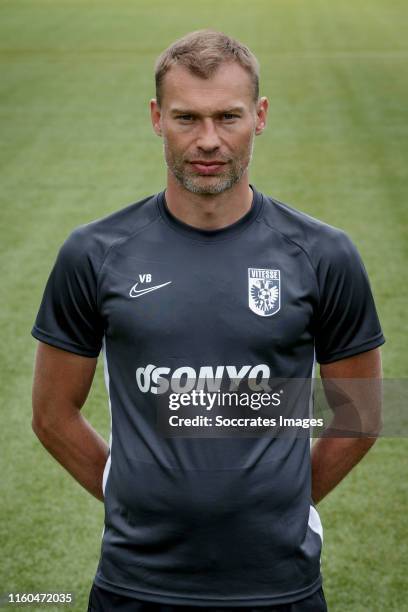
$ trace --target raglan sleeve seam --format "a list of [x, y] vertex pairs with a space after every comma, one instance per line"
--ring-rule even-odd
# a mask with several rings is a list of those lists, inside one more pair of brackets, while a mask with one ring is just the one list
[[263, 221], [268, 228], [272, 231], [276, 232], [280, 235], [286, 240], [300, 249], [305, 256], [311, 269], [312, 269], [315, 280], [317, 292], [317, 299], [319, 307], [320, 307], [321, 296], [320, 289], [318, 278], [317, 270], [316, 270], [311, 257], [305, 247], [300, 244], [296, 241], [289, 237], [284, 233], [269, 225], [268, 221], [264, 218], [262, 218]]
[[96, 303], [99, 313], [100, 311], [100, 288], [101, 276], [102, 270], [106, 262], [111, 251], [117, 246], [125, 242], [144, 230], [159, 219], [161, 217], [158, 215], [153, 219], [151, 220], [142, 227], [137, 229], [136, 231], [131, 234], [122, 235], [115, 240], [109, 245], [107, 247], [105, 252], [103, 256], [97, 273], [96, 274]]

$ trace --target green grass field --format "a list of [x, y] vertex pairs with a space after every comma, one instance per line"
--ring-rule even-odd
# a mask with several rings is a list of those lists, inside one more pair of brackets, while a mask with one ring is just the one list
[[[83, 491], [43, 449], [32, 432], [30, 392], [35, 341], [29, 336], [45, 283], [59, 247], [71, 229], [163, 188], [165, 177], [161, 145], [149, 126], [147, 101], [153, 94], [153, 64], [156, 56], [171, 41], [190, 30], [208, 26], [221, 29], [251, 45], [262, 65], [262, 93], [270, 97], [271, 109], [267, 132], [257, 140], [251, 178], [257, 188], [347, 231], [358, 246], [368, 269], [387, 341], [383, 349], [385, 376], [407, 378], [407, 263], [408, 57], [407, 4], [401, 0], [345, 0], [331, 3], [320, 0], [209, 0], [203, 4], [184, 1], [44, 0], [0, 1], [1, 239], [2, 262], [1, 451], [0, 592], [73, 591], [76, 597], [74, 611], [84, 611], [98, 559], [103, 521], [103, 506]], [[408, 442], [402, 438], [382, 439], [351, 475], [319, 507], [326, 533], [322, 566], [330, 612], [402, 612], [408, 609]], [[96, 381], [84, 413], [95, 427], [107, 437], [109, 419], [100, 366]], [[55, 610], [53, 606], [34, 607], [30, 610]]]

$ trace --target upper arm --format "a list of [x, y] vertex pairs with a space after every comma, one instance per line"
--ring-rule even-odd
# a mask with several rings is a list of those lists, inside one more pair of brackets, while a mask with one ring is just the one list
[[57, 420], [67, 418], [81, 409], [88, 395], [93, 379], [98, 358], [85, 357], [39, 342], [37, 348], [34, 372], [33, 391], [32, 395], [33, 405], [33, 424], [41, 427]]
[[39, 340], [36, 357], [33, 390], [33, 426], [37, 428], [51, 425], [55, 426], [58, 421], [77, 415], [85, 401], [92, 383], [98, 355], [103, 341], [104, 328], [97, 301], [97, 274], [98, 266], [94, 242], [90, 239], [89, 232], [86, 227], [76, 229], [62, 245], [48, 280], [32, 332], [32, 336]]
[[320, 365], [320, 373], [323, 383], [326, 398], [330, 407], [335, 413], [336, 423], [334, 429], [349, 432], [353, 435], [378, 435], [382, 425], [381, 413], [382, 403], [382, 372], [380, 348], [376, 348], [335, 362]]
[[380, 347], [343, 359], [333, 362], [325, 364], [320, 364], [320, 374], [322, 378], [358, 378], [362, 379], [375, 378], [381, 378], [382, 374]]

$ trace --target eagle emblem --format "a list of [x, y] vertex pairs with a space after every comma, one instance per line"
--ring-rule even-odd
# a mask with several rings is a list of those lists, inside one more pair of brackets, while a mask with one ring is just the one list
[[254, 313], [260, 316], [271, 316], [277, 313], [280, 309], [281, 286], [280, 283], [280, 270], [251, 268], [248, 268], [248, 279], [249, 307]]

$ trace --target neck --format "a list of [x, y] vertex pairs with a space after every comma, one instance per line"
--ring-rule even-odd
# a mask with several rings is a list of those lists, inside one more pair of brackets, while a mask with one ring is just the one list
[[246, 172], [238, 183], [226, 191], [216, 195], [204, 195], [192, 193], [183, 187], [175, 178], [169, 170], [165, 195], [168, 208], [175, 217], [187, 224], [197, 228], [209, 230], [222, 228], [232, 224], [237, 221], [249, 211], [252, 205], [253, 193], [249, 185], [248, 173]]

